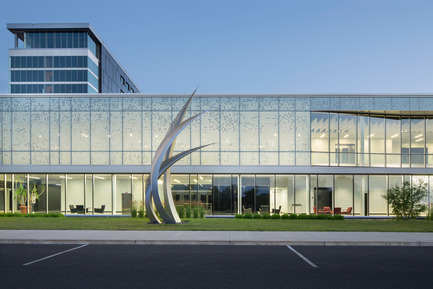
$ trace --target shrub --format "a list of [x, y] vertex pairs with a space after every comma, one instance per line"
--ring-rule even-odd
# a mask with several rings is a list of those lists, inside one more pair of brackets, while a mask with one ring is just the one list
[[131, 212], [131, 217], [135, 218], [136, 216], [137, 218], [137, 209], [134, 205], [134, 207], [132, 207]]
[[264, 219], [272, 219], [271, 215], [269, 214], [265, 214], [261, 217]]
[[290, 214], [289, 218], [292, 219], [298, 219], [298, 216], [295, 214]]
[[250, 213], [248, 213], [244, 215], [244, 219], [252, 219], [253, 217], [254, 216]]
[[426, 182], [421, 181], [417, 184], [411, 184], [408, 181], [404, 182], [402, 187], [395, 186], [389, 189], [386, 194], [381, 196], [392, 206], [393, 215], [394, 213], [398, 219], [414, 218], [420, 215], [420, 213], [426, 211], [426, 205], [421, 202], [426, 198], [428, 194], [428, 190]]
[[200, 218], [204, 218], [204, 211], [205, 211], [203, 207], [200, 207], [199, 210], [199, 216]]
[[236, 214], [235, 217], [235, 219], [242, 219], [245, 217], [241, 214]]
[[189, 218], [187, 219], [191, 218], [191, 207], [187, 205], [186, 208], [186, 218]]
[[257, 213], [256, 212], [253, 216], [254, 219], [261, 219], [262, 217], [263, 216]]
[[280, 215], [278, 214], [273, 214], [272, 217], [272, 219], [280, 219]]
[[303, 213], [298, 215], [298, 219], [308, 219], [309, 217], [307, 214]]
[[196, 206], [193, 210], [193, 218], [195, 218], [195, 219], [199, 218], [199, 211], [197, 207]]
[[176, 206], [176, 209], [179, 216], [179, 218], [182, 218], [180, 219], [184, 218], [185, 213], [184, 215], [185, 209], [184, 211], [184, 206]]
[[145, 208], [141, 207], [138, 212], [138, 217], [140, 218], [144, 218], [145, 212], [144, 213], [144, 209]]
[[336, 220], [344, 220], [345, 219], [343, 215], [335, 215], [334, 218]]
[[281, 217], [281, 219], [289, 219], [290, 218], [288, 214], [283, 214]]

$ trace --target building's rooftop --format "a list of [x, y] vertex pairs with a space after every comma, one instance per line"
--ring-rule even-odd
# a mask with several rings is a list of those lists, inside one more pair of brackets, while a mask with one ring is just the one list
[[38, 31], [84, 31], [89, 32], [102, 44], [104, 44], [102, 40], [96, 33], [92, 27], [89, 23], [7, 23], [7, 29], [13, 33], [17, 33], [18, 37], [23, 41], [24, 34], [19, 32], [29, 31], [33, 31], [31, 30]]

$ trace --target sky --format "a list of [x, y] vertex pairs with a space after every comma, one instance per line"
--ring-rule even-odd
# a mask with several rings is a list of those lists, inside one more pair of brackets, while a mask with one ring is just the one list
[[90, 23], [94, 29], [143, 93], [190, 93], [199, 85], [198, 93], [429, 93], [433, 93], [433, 0], [427, 0], [241, 0], [139, 0], [105, 1], [85, 0], [19, 0], [2, 2], [0, 12], [0, 93], [8, 93], [8, 49], [13, 48], [13, 36], [6, 28], [6, 23]]

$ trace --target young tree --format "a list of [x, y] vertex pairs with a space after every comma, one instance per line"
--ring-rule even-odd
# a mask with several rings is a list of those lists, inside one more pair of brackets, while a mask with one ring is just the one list
[[404, 182], [402, 187], [397, 187], [399, 186], [392, 187], [388, 190], [387, 194], [382, 196], [391, 205], [393, 212], [398, 219], [405, 218], [413, 218], [417, 216], [422, 212], [426, 211], [426, 205], [421, 203], [423, 199], [426, 199], [428, 193], [427, 184], [421, 181], [417, 184], [411, 184], [408, 181]]

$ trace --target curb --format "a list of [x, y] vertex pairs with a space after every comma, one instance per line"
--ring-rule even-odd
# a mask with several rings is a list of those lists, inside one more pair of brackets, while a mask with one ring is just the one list
[[187, 241], [165, 240], [80, 240], [38, 239], [10, 239], [8, 240], [0, 240], [0, 244], [82, 244], [105, 245], [236, 245], [247, 246], [251, 245], [255, 246], [259, 245], [266, 246], [288, 246], [286, 245], [295, 246], [399, 246], [422, 247], [426, 247], [433, 246], [433, 242], [423, 242], [417, 241], [407, 242], [373, 241], [367, 241], [363, 242], [359, 241], [281, 241], [208, 241], [189, 240]]

